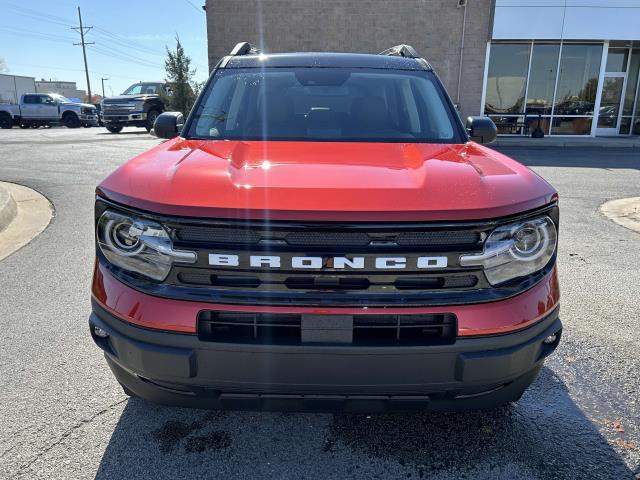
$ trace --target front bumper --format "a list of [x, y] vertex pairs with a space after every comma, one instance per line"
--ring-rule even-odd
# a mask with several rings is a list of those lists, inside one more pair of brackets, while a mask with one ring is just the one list
[[98, 116], [97, 114], [91, 115], [81, 114], [79, 117], [80, 121], [84, 124], [95, 126], [98, 126], [99, 122], [98, 121]]
[[[97, 345], [103, 349], [109, 365], [120, 383], [131, 393], [151, 401], [172, 405], [220, 409], [321, 411], [454, 410], [494, 407], [518, 399], [536, 376], [544, 360], [558, 345], [562, 328], [557, 308], [533, 325], [513, 333], [481, 337], [460, 337], [451, 345], [408, 347], [388, 347], [248, 345], [201, 341], [196, 334], [169, 333], [138, 327], [123, 321], [106, 310], [94, 298], [93, 311], [89, 320], [91, 333]], [[94, 326], [108, 333], [108, 338], [96, 337]], [[545, 338], [555, 334], [558, 338], [551, 344], [544, 343]]]
[[115, 123], [140, 122], [145, 122], [147, 118], [147, 112], [130, 112], [126, 113], [102, 113], [102, 122], [106, 124]]

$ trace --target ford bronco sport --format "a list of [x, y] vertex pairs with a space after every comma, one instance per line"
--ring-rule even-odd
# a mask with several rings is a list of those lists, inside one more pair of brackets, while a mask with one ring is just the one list
[[561, 340], [556, 259], [559, 217], [556, 192], [547, 182], [521, 164], [481, 144], [495, 140], [496, 128], [488, 117], [470, 117], [464, 127], [433, 68], [409, 46], [397, 46], [378, 55], [321, 53], [261, 54], [244, 42], [219, 62], [186, 121], [177, 113], [163, 113], [154, 124], [157, 136], [170, 139], [124, 164], [98, 186], [95, 207], [96, 253], [89, 331], [126, 393], [164, 404], [207, 408], [334, 411], [451, 410], [493, 407], [519, 399]]

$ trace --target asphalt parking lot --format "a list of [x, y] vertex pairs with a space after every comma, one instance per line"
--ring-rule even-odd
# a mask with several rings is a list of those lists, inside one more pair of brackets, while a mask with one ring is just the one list
[[371, 416], [353, 415], [216, 412], [159, 407], [125, 396], [108, 370], [99, 350], [93, 345], [87, 327], [93, 259], [93, 198], [95, 185], [122, 162], [160, 142], [141, 129], [128, 129], [116, 136], [102, 129], [0, 130], [0, 180], [23, 184], [40, 192], [52, 201], [56, 213], [49, 227], [30, 244], [0, 262], [0, 479], [308, 478], [397, 478], [550, 479], [565, 478], [640, 479], [640, 235], [608, 220], [599, 213], [599, 206], [607, 200], [640, 195], [640, 150], [627, 148], [503, 149], [549, 180], [561, 193], [561, 219], [559, 259], [562, 294], [563, 343], [519, 403], [490, 412]]

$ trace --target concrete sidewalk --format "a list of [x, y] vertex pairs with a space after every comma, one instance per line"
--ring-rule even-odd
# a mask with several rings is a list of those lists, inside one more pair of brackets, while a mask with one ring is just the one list
[[17, 213], [17, 205], [13, 197], [7, 188], [0, 183], [0, 233], [7, 228], [9, 224], [13, 221]]
[[622, 226], [640, 233], [640, 197], [633, 197], [629, 198], [625, 198], [608, 201], [601, 206], [601, 210], [602, 214], [614, 222]]
[[524, 147], [528, 148], [549, 147], [556, 147], [608, 148], [636, 148], [640, 149], [640, 136], [599, 137], [569, 137], [547, 136], [540, 139], [522, 136], [499, 136], [497, 140], [490, 145], [493, 147]]
[[0, 182], [0, 260], [8, 256], [27, 244], [47, 227], [53, 215], [53, 208], [50, 202], [41, 194], [27, 187], [11, 183]]

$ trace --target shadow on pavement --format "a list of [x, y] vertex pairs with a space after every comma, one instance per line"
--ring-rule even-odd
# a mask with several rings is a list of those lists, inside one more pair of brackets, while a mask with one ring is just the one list
[[345, 472], [344, 476], [364, 476], [367, 464], [374, 463], [381, 478], [403, 476], [454, 478], [469, 475], [473, 478], [547, 478], [552, 479], [591, 478], [622, 479], [633, 478], [633, 474], [594, 426], [570, 398], [566, 386], [548, 368], [544, 368], [540, 376], [518, 404], [487, 412], [399, 415], [296, 414], [207, 411], [160, 407], [135, 398], [129, 401], [110, 440], [96, 475], [96, 479], [185, 477], [252, 478], [300, 478], [297, 468], [307, 477], [328, 478], [333, 473]]
[[492, 147], [492, 148], [528, 166], [541, 167], [568, 167], [614, 169], [640, 169], [640, 149], [628, 148], [591, 148], [569, 147], [504, 147]]
[[150, 133], [148, 132], [144, 129], [143, 129], [138, 130], [122, 131], [116, 134], [117, 133], [112, 133], [106, 130], [101, 132], [97, 133], [97, 135], [104, 135], [113, 136], [115, 137], [121, 135], [146, 135], [150, 136]]

